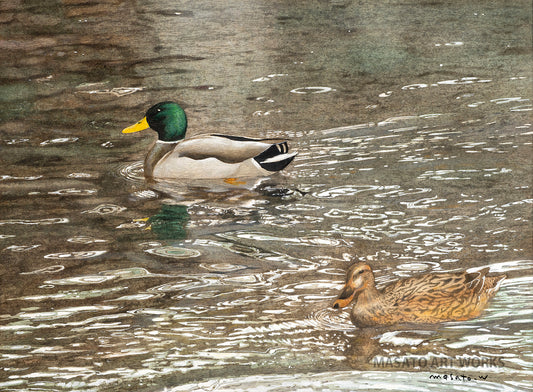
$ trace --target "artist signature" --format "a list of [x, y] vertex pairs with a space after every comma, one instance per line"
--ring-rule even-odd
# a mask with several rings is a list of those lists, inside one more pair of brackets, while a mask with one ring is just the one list
[[471, 377], [466, 375], [460, 374], [462, 375], [456, 374], [431, 374], [429, 377], [430, 380], [439, 380], [451, 382], [466, 382], [482, 380], [480, 381], [486, 381], [488, 377], [488, 375], [480, 375], [477, 377]]

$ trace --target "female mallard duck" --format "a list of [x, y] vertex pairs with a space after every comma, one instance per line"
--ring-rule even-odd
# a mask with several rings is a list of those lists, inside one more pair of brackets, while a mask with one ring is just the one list
[[476, 272], [464, 272], [429, 274], [399, 280], [388, 285], [380, 290], [376, 290], [374, 276], [370, 266], [365, 263], [356, 263], [349, 268], [345, 286], [333, 305], [334, 308], [342, 308], [355, 301], [351, 314], [351, 320], [357, 327], [365, 327], [387, 325], [398, 323], [435, 323], [449, 321], [465, 320], [479, 316], [488, 302], [496, 293], [506, 275], [488, 276], [489, 267]]
[[184, 110], [177, 104], [173, 102], [161, 102], [149, 108], [144, 118], [136, 124], [124, 129], [122, 133], [131, 133], [151, 128], [158, 133], [158, 139], [148, 152], [144, 162], [144, 173], [146, 178], [169, 179], [199, 179], [251, 177], [267, 176], [286, 167], [294, 158], [297, 153], [289, 153], [287, 141], [279, 141], [274, 143], [272, 139], [254, 139], [237, 136], [214, 134], [200, 135], [183, 140], [187, 129], [187, 119]]

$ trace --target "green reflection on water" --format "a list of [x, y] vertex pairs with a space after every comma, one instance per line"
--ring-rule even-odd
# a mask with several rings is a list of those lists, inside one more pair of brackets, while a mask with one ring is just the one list
[[158, 239], [164, 240], [173, 239], [184, 239], [187, 235], [186, 226], [190, 218], [186, 206], [180, 205], [162, 205], [161, 209], [159, 212], [148, 219], [148, 223], [150, 224], [152, 232], [156, 234]]

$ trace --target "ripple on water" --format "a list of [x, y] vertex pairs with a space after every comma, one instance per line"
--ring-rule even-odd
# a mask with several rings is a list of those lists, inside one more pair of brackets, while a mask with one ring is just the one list
[[511, 108], [510, 111], [514, 112], [531, 111], [533, 110], [533, 105], [531, 104], [524, 104], [526, 105], [522, 105], [516, 106]]
[[[362, 192], [367, 192], [377, 190], [381, 190], [390, 189], [392, 188], [387, 186], [365, 185], [345, 185], [343, 186], [335, 187], [311, 193], [315, 198], [332, 198], [352, 196]], [[398, 186], [393, 186], [392, 189], [396, 188]]]
[[75, 236], [77, 237], [72, 237], [67, 239], [67, 241], [73, 243], [86, 244], [99, 243], [103, 243], [108, 242], [107, 240], [99, 239], [91, 237], [85, 236]]
[[424, 88], [428, 87], [428, 84], [422, 83], [417, 83], [408, 85], [402, 87], [402, 90], [411, 90], [415, 89]]
[[231, 272], [240, 270], [248, 268], [247, 266], [227, 263], [221, 263], [205, 264], [203, 263], [199, 265], [200, 267], [213, 272]]
[[150, 292], [163, 293], [181, 291], [185, 291], [194, 288], [202, 287], [208, 285], [208, 283], [201, 281], [203, 280], [187, 277], [181, 277], [179, 281], [162, 284], [154, 287], [149, 288], [145, 291]]
[[150, 277], [173, 277], [173, 275], [159, 274], [152, 273], [146, 269], [141, 267], [132, 267], [128, 268], [113, 270], [108, 270], [100, 272], [99, 275], [106, 276], [110, 276], [117, 279], [117, 280], [134, 279]]
[[501, 272], [520, 271], [533, 270], [533, 260], [529, 260], [518, 260], [508, 261], [496, 263], [491, 263], [490, 266], [491, 271], [496, 272]]
[[281, 74], [270, 74], [266, 76], [260, 77], [252, 80], [252, 82], [266, 82], [271, 80], [274, 78], [288, 76], [288, 74], [283, 74], [279, 73]]
[[443, 44], [439, 43], [436, 43], [435, 46], [438, 47], [444, 46], [447, 47], [452, 47], [463, 46], [464, 44], [463, 42], [459, 41], [455, 41], [451, 42], [447, 42]]
[[[196, 243], [200, 245], [213, 246], [223, 248], [233, 253], [253, 257], [259, 256], [261, 254], [261, 250], [255, 247], [249, 246], [239, 243], [224, 241], [203, 240], [201, 241], [196, 241]], [[222, 238], [232, 241], [236, 241], [239, 239], [231, 232], [218, 234], [216, 235]]]
[[290, 307], [300, 307], [304, 304], [312, 307], [312, 305], [321, 307], [326, 306], [337, 293], [338, 295], [337, 288], [332, 284], [331, 280], [316, 280], [312, 281], [308, 281], [288, 284], [271, 288], [266, 291], [284, 303], [283, 308]]
[[323, 206], [307, 204], [293, 203], [295, 204], [289, 204], [279, 205], [275, 207], [276, 209], [281, 210], [287, 210], [292, 212], [295, 211], [313, 211], [318, 210], [323, 208]]
[[66, 252], [61, 252], [49, 254], [45, 255], [44, 258], [51, 259], [72, 259], [76, 260], [90, 258], [97, 257], [106, 253], [106, 250], [102, 250], [98, 251], [88, 251]]
[[272, 299], [267, 295], [256, 294], [248, 296], [242, 296], [242, 297], [224, 301], [222, 301], [216, 304], [216, 309], [229, 308], [236, 308], [245, 307], [249, 305], [253, 305], [262, 304]]
[[[150, 277], [175, 277], [172, 275], [158, 274], [150, 273], [147, 269], [139, 267], [128, 268], [113, 270], [106, 270], [94, 275], [85, 275], [45, 281], [44, 284], [61, 285], [98, 284], [113, 280], [119, 281], [122, 280], [143, 278]], [[56, 265], [33, 271], [24, 274], [54, 273], [64, 270], [64, 266], [60, 265]]]
[[248, 326], [241, 328], [237, 328], [228, 335], [232, 337], [238, 336], [242, 336], [247, 337], [248, 335], [256, 337], [257, 334], [268, 334], [274, 332], [282, 331], [287, 334], [290, 334], [290, 331], [298, 331], [298, 333], [305, 332], [306, 328], [310, 334], [310, 331], [315, 327], [314, 323], [306, 319], [302, 320], [292, 320], [288, 321], [271, 323], [272, 322], [267, 322], [261, 325], [254, 325]]
[[93, 176], [93, 175], [89, 173], [79, 172], [73, 172], [75, 173], [71, 173], [66, 177], [71, 178], [92, 178]]
[[56, 273], [61, 271], [65, 269], [65, 266], [61, 265], [54, 265], [46, 267], [43, 268], [28, 272], [22, 272], [21, 275], [40, 274]]
[[333, 88], [329, 87], [320, 87], [316, 86], [318, 87], [304, 87], [296, 88], [290, 91], [291, 93], [300, 94], [317, 94], [330, 92], [337, 91]]
[[32, 181], [40, 179], [41, 179], [45, 176], [40, 175], [36, 176], [22, 176], [24, 177], [18, 176], [4, 175], [0, 175], [0, 181], [10, 180], [10, 181], [14, 180], [21, 181]]
[[20, 319], [31, 320], [52, 320], [71, 317], [80, 313], [91, 312], [107, 312], [118, 309], [116, 306], [106, 305], [91, 305], [87, 306], [83, 306], [62, 308], [56, 310], [44, 312], [22, 312], [18, 313], [15, 317]]
[[51, 139], [44, 141], [40, 143], [41, 146], [45, 146], [49, 145], [58, 144], [73, 143], [79, 140], [79, 138], [77, 137], [65, 137], [63, 138], [59, 138]]
[[124, 301], [142, 301], [163, 297], [164, 295], [165, 294], [145, 293], [138, 293], [140, 294], [135, 294], [122, 296], [108, 301], [115, 301], [119, 302]]
[[428, 247], [433, 247], [440, 244], [444, 244], [452, 247], [456, 251], [460, 250], [458, 245], [458, 241], [462, 241], [465, 237], [465, 235], [461, 233], [449, 233], [427, 232], [422, 232], [415, 236], [395, 241], [397, 243], [402, 244], [423, 246]]
[[48, 192], [49, 195], [68, 196], [88, 196], [96, 194], [98, 192], [97, 189], [84, 189], [72, 188], [69, 188], [65, 189], [61, 189], [54, 191]]
[[399, 264], [397, 267], [398, 270], [393, 271], [393, 275], [397, 277], [404, 278], [408, 278], [426, 271], [426, 272], [430, 272], [440, 270], [440, 264], [436, 262], [426, 262], [422, 263], [407, 263]]
[[232, 235], [234, 238], [247, 239], [257, 241], [277, 241], [287, 243], [291, 243], [299, 245], [314, 246], [337, 246], [341, 244], [341, 241], [339, 240], [327, 237], [312, 236], [306, 237], [300, 237], [296, 238], [292, 237], [279, 237], [272, 235], [262, 233], [252, 232], [233, 232]]
[[80, 300], [100, 297], [127, 289], [126, 287], [110, 287], [112, 288], [100, 289], [92, 289], [83, 291], [71, 289], [54, 293], [36, 295], [32, 295], [16, 298], [16, 300], [33, 301], [39, 302], [51, 300]]
[[311, 323], [317, 327], [323, 330], [348, 331], [354, 330], [355, 328], [350, 319], [349, 311], [341, 311], [334, 309], [330, 307], [324, 308], [311, 312], [308, 317]]
[[128, 208], [108, 203], [106, 204], [101, 204], [93, 208], [93, 209], [82, 211], [83, 214], [87, 213], [88, 214], [108, 215], [113, 214], [119, 213], [126, 210]]
[[5, 140], [5, 143], [9, 145], [13, 145], [17, 144], [26, 143], [30, 141], [30, 139], [28, 138], [14, 138], [16, 139], [11, 139]]
[[119, 175], [129, 181], [135, 182], [144, 181], [144, 177], [143, 162], [141, 161], [137, 161], [130, 163], [125, 163], [118, 166], [117, 170]]
[[382, 334], [379, 339], [379, 343], [391, 344], [395, 346], [417, 346], [424, 342], [427, 338], [427, 334], [425, 333], [421, 336], [415, 333], [418, 331], [411, 331], [410, 336], [403, 336], [403, 331], [389, 331]]
[[375, 194], [374, 196], [380, 198], [390, 198], [406, 196], [431, 192], [433, 190], [430, 188], [415, 188], [403, 189], [399, 186], [396, 187], [389, 191]]
[[436, 195], [437, 196], [422, 198], [417, 200], [411, 201], [400, 201], [400, 204], [404, 205], [409, 209], [426, 209], [437, 206], [439, 204], [438, 203], [447, 201], [448, 200], [444, 198], [440, 198]]
[[31, 245], [12, 245], [5, 248], [3, 249], [5, 250], [9, 250], [13, 252], [24, 252], [32, 250], [37, 248], [41, 246], [40, 244], [35, 244]]
[[132, 196], [137, 199], [144, 200], [157, 198], [158, 196], [159, 195], [155, 192], [151, 190], [140, 190], [132, 193]]
[[107, 95], [115, 97], [120, 97], [138, 92], [144, 90], [144, 87], [113, 87], [115, 88], [108, 89], [86, 90], [82, 90], [76, 91], [76, 94], [81, 94], [92, 95], [96, 96]]
[[499, 104], [503, 104], [521, 102], [527, 102], [531, 100], [527, 98], [517, 97], [507, 97], [505, 98], [499, 98], [490, 100], [491, 103]]
[[161, 246], [163, 247], [158, 247], [145, 250], [145, 252], [159, 256], [177, 259], [186, 258], [192, 258], [200, 256], [201, 252], [197, 250], [192, 249], [173, 246]]
[[386, 218], [389, 216], [385, 213], [379, 213], [365, 212], [361, 210], [368, 209], [377, 209], [382, 207], [380, 206], [358, 206], [358, 207], [348, 210], [333, 208], [323, 215], [326, 217], [339, 219], [351, 219], [374, 220], [381, 220]]
[[431, 267], [424, 263], [405, 263], [397, 265], [397, 268], [404, 271], [408, 271], [417, 272], [424, 271], [430, 268]]
[[203, 290], [198, 292], [182, 293], [178, 295], [172, 297], [173, 300], [180, 300], [184, 298], [187, 298], [191, 300], [201, 300], [212, 299], [225, 294], [218, 291], [212, 290]]
[[265, 285], [269, 285], [263, 274], [252, 274], [254, 275], [249, 275], [231, 276], [224, 279], [224, 283], [230, 283], [234, 285], [238, 285], [243, 286], [248, 288], [251, 287], [256, 287]]
[[115, 279], [115, 276], [91, 275], [86, 275], [82, 276], [71, 277], [60, 279], [48, 280], [44, 282], [45, 284], [65, 286], [63, 285], [87, 285], [100, 284]]
[[469, 335], [463, 336], [456, 342], [445, 344], [446, 347], [457, 349], [463, 349], [474, 346], [485, 348], [508, 349], [514, 348], [519, 349], [527, 346], [529, 342], [525, 336], [511, 336], [507, 334], [497, 335], [499, 334], [477, 334], [473, 335]]
[[30, 225], [45, 225], [60, 224], [69, 223], [69, 218], [45, 218], [43, 219], [16, 219], [0, 220], [0, 225], [9, 225], [13, 224]]
[[437, 82], [437, 85], [460, 85], [478, 83], [487, 83], [493, 81], [489, 79], [480, 79], [476, 77], [463, 77], [459, 79], [447, 80]]

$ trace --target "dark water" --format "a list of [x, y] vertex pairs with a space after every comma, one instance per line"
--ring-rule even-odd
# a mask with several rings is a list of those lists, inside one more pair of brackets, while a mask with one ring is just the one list
[[[246, 2], [96, 1], [11, 1], [0, 3], [1, 48], [0, 189], [2, 214], [0, 218], [0, 389], [8, 391], [179, 391], [186, 390], [271, 391], [302, 390], [437, 390], [501, 391], [524, 390], [532, 388], [533, 257], [531, 235], [532, 80], [531, 3], [524, 1], [427, 2], [371, 1]], [[179, 101], [189, 115], [189, 135], [212, 132], [261, 137], [287, 137], [300, 154], [285, 173], [236, 189], [223, 184], [146, 184], [141, 162], [154, 134], [121, 135], [120, 130], [140, 119], [151, 104], [168, 99]], [[371, 262], [380, 284], [420, 273], [484, 267], [509, 275], [497, 296], [479, 319], [430, 327], [360, 331], [350, 324], [348, 313], [330, 309], [352, 260]], [[434, 377], [448, 375], [471, 377], [449, 380]]]

